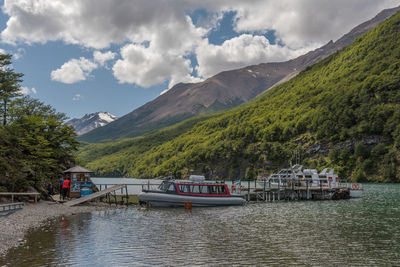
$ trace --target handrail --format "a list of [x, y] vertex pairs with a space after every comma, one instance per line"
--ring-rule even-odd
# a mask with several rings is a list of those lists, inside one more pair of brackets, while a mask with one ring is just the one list
[[40, 197], [40, 193], [36, 192], [0, 192], [0, 196], [11, 196], [12, 202], [14, 202], [14, 196], [25, 196], [23, 195], [30, 196], [34, 196], [35, 202], [36, 204], [38, 197], [39, 195]]
[[[25, 204], [22, 202], [18, 202], [14, 203], [0, 204], [0, 215], [2, 215], [6, 216], [16, 211], [17, 210], [22, 209], [22, 206]], [[2, 213], [6, 213], [7, 214], [2, 214]]]

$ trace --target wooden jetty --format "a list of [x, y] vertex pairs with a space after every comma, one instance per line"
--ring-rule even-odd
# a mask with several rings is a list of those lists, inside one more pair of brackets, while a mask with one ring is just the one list
[[24, 203], [20, 202], [15, 202], [17, 203], [13, 203], [1, 204], [0, 207], [0, 215], [5, 216], [9, 215], [14, 212], [23, 208]]
[[[244, 196], [247, 201], [270, 201], [268, 202], [287, 200], [285, 201], [304, 200], [329, 200], [350, 199], [350, 189], [348, 186], [330, 187], [319, 186], [315, 187], [307, 186], [299, 186], [294, 183], [289, 183], [285, 186], [272, 187], [271, 184], [265, 183], [262, 187], [258, 186], [255, 180], [247, 180], [248, 185], [244, 188], [242, 185], [239, 193]], [[254, 181], [254, 187], [251, 185]]]
[[118, 184], [120, 185], [115, 185], [111, 187], [89, 195], [66, 202], [65, 205], [70, 207], [73, 206], [84, 203], [85, 202], [93, 200], [97, 198], [107, 196], [110, 200], [110, 196], [112, 193], [115, 198], [116, 198], [116, 191], [121, 189], [121, 193], [125, 188], [126, 202], [128, 206], [128, 197], [129, 197], [127, 189], [127, 185], [123, 184]]
[[315, 188], [317, 187], [307, 189], [302, 187], [296, 187], [292, 189], [274, 189], [258, 190], [254, 190], [245, 194], [246, 199], [249, 201], [274, 201], [287, 200], [291, 201], [296, 200], [331, 200], [350, 199], [350, 192], [348, 188]]

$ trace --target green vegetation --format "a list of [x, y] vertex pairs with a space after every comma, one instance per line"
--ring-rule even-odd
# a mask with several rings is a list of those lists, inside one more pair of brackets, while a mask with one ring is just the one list
[[0, 116], [2, 123], [0, 126], [0, 191], [25, 191], [30, 185], [43, 192], [47, 184], [51, 182], [55, 184], [58, 182], [58, 178], [67, 167], [70, 167], [74, 160], [73, 153], [77, 150], [78, 144], [76, 140], [76, 135], [71, 127], [63, 125], [63, 122], [66, 118], [64, 114], [58, 113], [51, 107], [46, 105], [39, 101], [26, 96], [22, 97], [19, 92], [20, 89], [19, 84], [22, 74], [16, 73], [11, 68], [11, 55], [0, 55], [0, 100], [2, 104], [0, 111]]
[[[184, 177], [189, 173], [202, 173], [213, 178], [231, 178], [242, 177], [251, 178], [263, 171], [278, 168], [293, 159], [294, 151], [300, 151], [304, 165], [315, 168], [334, 167], [339, 171], [340, 176], [356, 181], [375, 181], [400, 182], [399, 160], [400, 154], [400, 12], [366, 34], [356, 39], [353, 44], [308, 68], [291, 80], [274, 88], [251, 102], [206, 120], [197, 122], [193, 128], [182, 129], [178, 125], [169, 132], [169, 138], [162, 138], [162, 131], [134, 139], [117, 141], [116, 145], [112, 143], [96, 144], [85, 147], [79, 155], [84, 162], [89, 162], [87, 166], [103, 175], [115, 174], [136, 177], [154, 177], [171, 174]], [[94, 151], [101, 151], [94, 157]], [[157, 136], [157, 141], [151, 141]]]

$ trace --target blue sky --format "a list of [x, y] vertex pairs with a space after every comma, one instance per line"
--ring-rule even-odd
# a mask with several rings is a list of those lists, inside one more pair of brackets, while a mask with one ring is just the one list
[[199, 82], [222, 71], [272, 61], [284, 61], [316, 48], [332, 40], [336, 40], [355, 26], [371, 18], [383, 9], [398, 6], [400, 1], [388, 0], [342, 0], [334, 1], [322, 0], [242, 1], [231, 0], [177, 1], [88, 0], [84, 1], [74, 0], [69, 1], [53, 0], [15, 0], [1, 1], [2, 11], [0, 15], [0, 52], [14, 54], [13, 66], [16, 72], [25, 74], [21, 85], [26, 93], [50, 105], [72, 118], [99, 111], [107, 111], [117, 116], [122, 116], [150, 101], [179, 82]]

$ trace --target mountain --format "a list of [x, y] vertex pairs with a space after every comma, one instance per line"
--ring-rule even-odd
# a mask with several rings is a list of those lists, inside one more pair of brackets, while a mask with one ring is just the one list
[[118, 119], [117, 117], [107, 112], [96, 112], [98, 113], [87, 114], [81, 118], [79, 119], [75, 118], [70, 120], [66, 122], [66, 124], [74, 127], [75, 131], [78, 135], [81, 135], [89, 132], [97, 128], [102, 127]]
[[356, 37], [368, 31], [398, 11], [400, 7], [382, 11], [374, 18], [358, 26], [335, 42], [330, 42], [324, 46], [292, 60], [278, 63], [268, 63], [251, 66], [235, 70], [222, 72], [200, 83], [179, 83], [162, 95], [106, 126], [99, 128], [79, 137], [79, 141], [96, 142], [111, 139], [139, 136], [156, 129], [163, 128], [199, 114], [209, 113], [234, 107], [253, 98], [276, 84], [288, 80], [307, 67], [321, 60], [352, 43]]
[[303, 165], [313, 168], [335, 167], [341, 177], [356, 181], [400, 182], [400, 11], [372, 30], [359, 37], [350, 45], [300, 72], [296, 77], [275, 87], [244, 105], [212, 115], [208, 118], [200, 120], [191, 127], [181, 128], [189, 121], [144, 136], [112, 142], [87, 145], [79, 157], [91, 169], [102, 175], [112, 174], [133, 177], [154, 177], [173, 174], [179, 177], [186, 177], [191, 173], [204, 174], [209, 178], [227, 179], [236, 178], [254, 178], [263, 171], [274, 170], [294, 160], [294, 154], [300, 154]]

